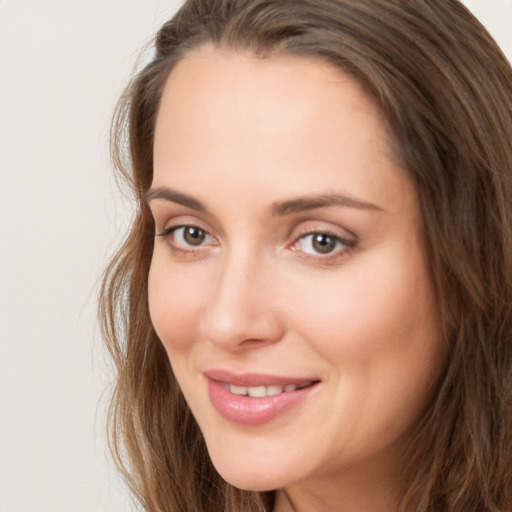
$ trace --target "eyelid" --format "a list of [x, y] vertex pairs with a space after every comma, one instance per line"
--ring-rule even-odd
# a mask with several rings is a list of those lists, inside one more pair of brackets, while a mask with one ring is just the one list
[[[171, 233], [175, 229], [182, 227], [196, 227], [206, 232], [216, 238], [212, 231], [211, 227], [200, 219], [191, 215], [178, 215], [166, 217], [162, 215], [160, 219], [155, 211], [154, 217], [155, 227], [155, 236], [164, 236]], [[163, 226], [160, 228], [157, 226]]]
[[[317, 223], [313, 223], [302, 227], [293, 234], [292, 242], [287, 246], [290, 250], [301, 255], [301, 257], [314, 263], [316, 262], [326, 264], [332, 263], [334, 264], [343, 259], [353, 250], [358, 246], [358, 239], [356, 235], [345, 229], [338, 229], [330, 227], [322, 226]], [[301, 240], [309, 236], [318, 235], [326, 235], [333, 238], [338, 242], [342, 244], [342, 247], [337, 249], [332, 252], [323, 254], [321, 253], [314, 254], [300, 250], [297, 246]], [[342, 230], [344, 233], [340, 233]], [[348, 236], [344, 234], [345, 232]]]
[[[199, 250], [204, 247], [210, 245], [212, 240], [215, 240], [213, 236], [207, 231], [197, 226], [183, 225], [170, 228], [165, 231], [163, 236], [172, 235], [173, 238], [172, 243], [173, 246], [178, 246], [181, 248], [186, 248], [186, 250]], [[199, 244], [187, 243], [186, 239], [188, 230], [195, 230], [199, 231], [204, 235], [203, 239], [199, 241]], [[177, 233], [183, 230], [183, 231], [178, 237]], [[178, 242], [178, 238], [182, 240]]]
[[[174, 254], [180, 256], [192, 256], [202, 254], [204, 250], [212, 247], [218, 245], [217, 238], [210, 228], [205, 226], [204, 223], [195, 217], [189, 216], [177, 216], [164, 223], [165, 227], [158, 229], [156, 225], [160, 224], [155, 219], [155, 237], [160, 237], [167, 245]], [[196, 246], [178, 242], [172, 237], [178, 229], [195, 228], [204, 232], [207, 237], [206, 242]]]
[[294, 241], [304, 236], [311, 234], [327, 234], [336, 238], [352, 243], [355, 243], [359, 240], [356, 234], [344, 227], [338, 226], [331, 222], [317, 221], [313, 220], [311, 221], [301, 222], [299, 226], [295, 228], [291, 231], [290, 236]]
[[318, 230], [311, 230], [301, 234], [295, 237], [293, 244], [297, 243], [298, 241], [307, 237], [307, 236], [320, 235], [325, 235], [345, 244], [345, 245], [350, 246], [355, 245], [356, 241], [347, 238], [329, 230], [320, 229]]
[[[301, 223], [292, 230], [287, 238], [292, 241], [286, 243], [283, 247], [295, 253], [304, 259], [322, 264], [336, 263], [347, 256], [358, 244], [358, 237], [353, 233], [345, 228], [334, 226], [329, 222], [306, 221]], [[200, 219], [194, 216], [182, 215], [166, 220], [164, 228], [156, 229], [155, 237], [160, 237], [164, 240], [174, 253], [185, 255], [195, 255], [204, 254], [204, 251], [219, 245], [219, 240], [216, 233]], [[307, 237], [320, 234], [333, 238], [340, 247], [336, 247], [332, 252], [325, 252], [305, 251], [300, 246], [301, 241]], [[173, 233], [179, 229], [193, 227], [205, 232], [207, 239], [198, 245], [176, 242], [172, 237]], [[156, 228], [159, 222], [155, 220]]]

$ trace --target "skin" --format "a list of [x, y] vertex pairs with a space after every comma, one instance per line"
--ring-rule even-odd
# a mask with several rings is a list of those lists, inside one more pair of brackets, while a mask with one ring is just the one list
[[[149, 199], [157, 233], [149, 278], [149, 306], [153, 324], [168, 353], [176, 377], [206, 439], [211, 459], [223, 478], [237, 487], [255, 490], [280, 489], [275, 510], [369, 512], [395, 509], [402, 479], [402, 452], [434, 392], [447, 353], [439, 330], [439, 314], [423, 246], [417, 197], [412, 183], [392, 153], [388, 128], [378, 107], [353, 80], [325, 62], [290, 56], [259, 57], [206, 47], [179, 62], [167, 80], [157, 120], [154, 150], [154, 179]], [[204, 372], [211, 368], [289, 376], [313, 376], [321, 382], [300, 403], [263, 425], [239, 425], [221, 416], [210, 402]], [[339, 193], [353, 202], [281, 212], [273, 205], [300, 197], [322, 196]], [[326, 253], [319, 252], [309, 233], [327, 233], [336, 237]], [[201, 229], [199, 242], [183, 236], [183, 225]], [[168, 189], [184, 194], [205, 207], [201, 211], [195, 203], [168, 195]]]

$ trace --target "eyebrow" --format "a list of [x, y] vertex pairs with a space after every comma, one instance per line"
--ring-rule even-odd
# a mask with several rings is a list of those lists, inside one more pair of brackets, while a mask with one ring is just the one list
[[193, 197], [166, 187], [157, 187], [159, 188], [150, 189], [146, 195], [145, 198], [148, 203], [153, 200], [160, 199], [166, 200], [195, 210], [200, 212], [207, 213], [207, 210], [202, 203]]
[[[375, 204], [364, 201], [342, 194], [322, 194], [295, 198], [283, 201], [275, 202], [270, 205], [269, 211], [272, 216], [284, 216], [320, 208], [333, 207], [337, 206], [374, 211], [384, 211], [381, 207]], [[208, 213], [207, 208], [199, 201], [193, 197], [188, 195], [166, 187], [158, 187], [149, 190], [145, 197], [148, 203], [153, 200], [161, 199], [176, 203], [203, 213]]]
[[270, 210], [271, 214], [275, 216], [282, 216], [320, 208], [339, 206], [374, 211], [383, 211], [383, 209], [377, 205], [342, 194], [324, 194], [320, 195], [315, 195], [296, 198], [280, 202], [271, 203]]

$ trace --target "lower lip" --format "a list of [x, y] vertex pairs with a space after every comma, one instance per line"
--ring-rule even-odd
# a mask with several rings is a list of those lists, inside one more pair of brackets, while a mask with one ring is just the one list
[[281, 393], [273, 396], [259, 397], [251, 397], [243, 395], [237, 395], [232, 393], [217, 381], [207, 378], [208, 388], [210, 400], [217, 411], [226, 419], [234, 423], [249, 425], [260, 425], [271, 421], [299, 403], [307, 397], [313, 390], [317, 388], [317, 384], [293, 391]]

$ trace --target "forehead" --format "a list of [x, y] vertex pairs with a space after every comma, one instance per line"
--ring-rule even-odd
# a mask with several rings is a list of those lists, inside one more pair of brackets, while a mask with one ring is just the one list
[[[289, 134], [292, 127], [305, 127], [304, 122], [312, 123], [314, 116], [323, 118], [324, 123], [351, 124], [356, 116], [372, 130], [373, 142], [384, 152], [388, 151], [390, 135], [385, 118], [377, 104], [354, 79], [332, 65], [320, 59], [283, 55], [261, 58], [246, 52], [242, 53], [208, 47], [190, 54], [177, 63], [166, 82], [160, 106], [157, 125], [157, 137], [160, 127], [179, 130], [183, 134], [187, 128], [194, 128], [194, 134], [199, 135], [195, 125], [195, 119], [203, 125], [205, 134], [208, 127], [204, 122], [208, 117], [224, 124], [251, 125], [254, 131], [263, 124], [266, 131], [273, 129], [277, 136], [279, 128], [286, 128]], [[236, 138], [234, 131], [230, 137]]]
[[166, 82], [156, 125], [154, 152], [154, 186], [192, 187], [216, 176], [227, 186], [232, 181], [238, 186], [256, 187], [260, 178], [267, 180], [267, 194], [273, 191], [272, 185], [284, 187], [291, 193], [301, 194], [316, 182], [323, 182], [323, 191], [343, 188], [364, 199], [368, 187], [382, 189], [371, 192], [379, 195], [395, 193], [397, 188], [375, 177], [390, 169], [402, 181], [405, 175], [392, 155], [389, 129], [380, 108], [355, 80], [323, 60], [283, 55], [259, 58], [247, 53], [238, 53], [208, 48], [188, 56], [177, 64]]

